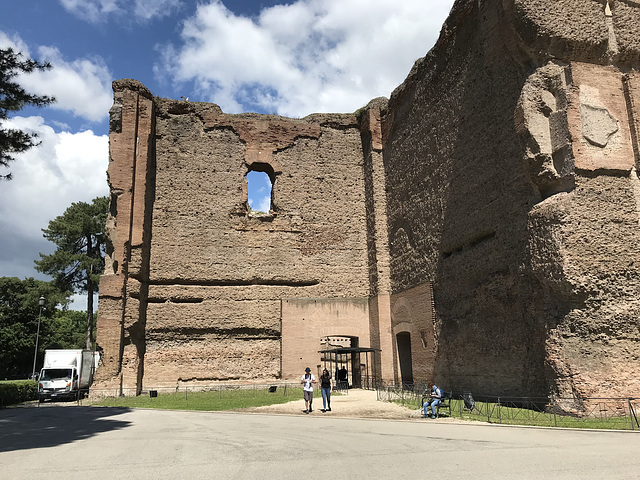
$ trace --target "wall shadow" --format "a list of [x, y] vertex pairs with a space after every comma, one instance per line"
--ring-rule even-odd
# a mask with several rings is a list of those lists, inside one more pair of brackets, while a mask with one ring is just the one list
[[48, 405], [41, 407], [8, 408], [0, 410], [0, 452], [47, 447], [52, 447], [92, 437], [104, 432], [125, 428], [131, 425], [130, 421], [113, 418], [108, 418], [131, 412], [129, 408], [79, 406], [61, 405]]

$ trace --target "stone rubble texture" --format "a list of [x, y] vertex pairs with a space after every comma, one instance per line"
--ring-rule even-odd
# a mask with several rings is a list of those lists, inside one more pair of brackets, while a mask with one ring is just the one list
[[[101, 281], [97, 340], [104, 353], [96, 385], [134, 395], [145, 388], [221, 381], [268, 382], [298, 379], [306, 366], [320, 367], [321, 339], [330, 335], [355, 338], [360, 346], [377, 348], [376, 375], [389, 382], [436, 382], [452, 391], [504, 396], [640, 396], [640, 255], [640, 181], [635, 171], [640, 160], [640, 3], [629, 0], [457, 0], [434, 48], [415, 63], [406, 80], [387, 99], [377, 98], [354, 114], [315, 114], [299, 119], [253, 114], [225, 115], [217, 105], [157, 98], [136, 80], [116, 80], [111, 115], [109, 182], [111, 189], [108, 265]], [[271, 212], [259, 215], [248, 208], [246, 178], [248, 171], [265, 171], [273, 183]]]

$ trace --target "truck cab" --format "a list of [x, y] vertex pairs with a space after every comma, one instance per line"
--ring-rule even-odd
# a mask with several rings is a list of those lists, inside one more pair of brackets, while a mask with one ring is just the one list
[[77, 390], [78, 373], [75, 366], [61, 366], [53, 368], [43, 368], [40, 374], [38, 386], [38, 391], [39, 401], [42, 402], [46, 399], [74, 397]]

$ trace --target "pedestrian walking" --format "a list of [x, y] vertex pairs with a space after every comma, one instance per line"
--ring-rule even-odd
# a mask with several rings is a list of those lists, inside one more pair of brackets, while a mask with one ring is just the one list
[[320, 378], [320, 382], [323, 404], [323, 409], [321, 409], [322, 412], [331, 411], [331, 400], [332, 380], [329, 372], [325, 367]]
[[316, 382], [315, 376], [311, 372], [311, 368], [307, 367], [304, 374], [301, 379], [303, 386], [305, 405], [305, 409], [303, 412], [308, 414], [312, 412], [313, 392], [313, 386]]

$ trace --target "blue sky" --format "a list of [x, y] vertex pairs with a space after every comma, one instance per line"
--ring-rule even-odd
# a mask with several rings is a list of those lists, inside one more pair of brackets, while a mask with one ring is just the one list
[[[73, 203], [108, 194], [106, 171], [108, 160], [108, 112], [112, 102], [111, 81], [131, 77], [144, 83], [155, 96], [215, 102], [227, 113], [255, 112], [300, 117], [317, 112], [353, 112], [377, 96], [387, 96], [404, 80], [415, 60], [425, 55], [433, 45], [454, 0], [291, 0], [287, 2], [272, 0], [3, 0], [0, 6], [0, 49], [10, 46], [39, 61], [50, 61], [52, 70], [19, 78], [20, 83], [32, 93], [54, 95], [58, 101], [50, 107], [20, 111], [6, 123], [38, 134], [42, 145], [18, 156], [11, 166], [13, 181], [0, 183], [0, 276], [46, 278], [32, 268], [39, 252], [51, 253], [54, 247], [42, 237], [41, 229]], [[259, 184], [248, 193], [256, 209], [265, 204], [263, 185]]]

